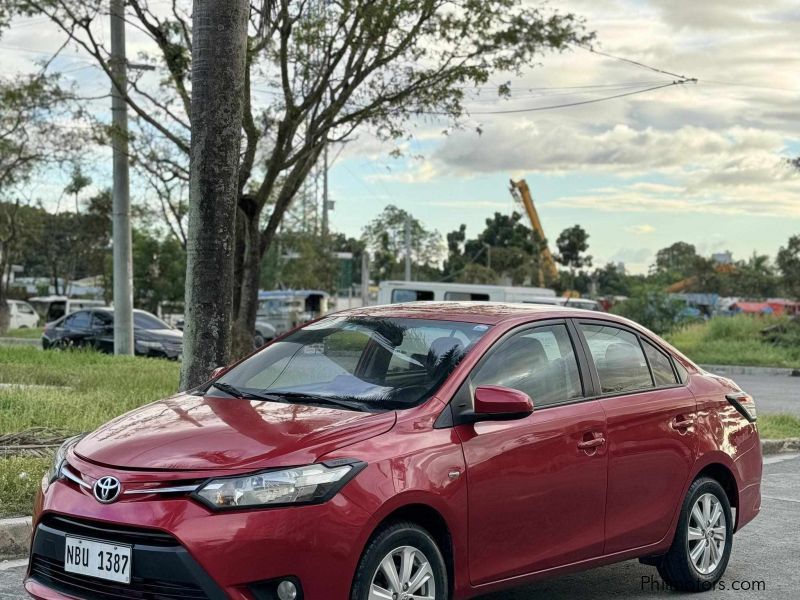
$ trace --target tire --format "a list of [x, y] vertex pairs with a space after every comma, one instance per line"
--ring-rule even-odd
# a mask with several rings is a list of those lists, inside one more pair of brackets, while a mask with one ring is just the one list
[[[733, 538], [733, 524], [729, 500], [723, 488], [716, 480], [704, 477], [694, 481], [690, 487], [682, 505], [680, 518], [672, 545], [658, 566], [658, 571], [663, 580], [672, 588], [683, 591], [698, 592], [711, 590], [724, 574], [730, 557]], [[710, 520], [712, 527], [708, 526]]]
[[265, 339], [264, 337], [261, 333], [257, 332], [254, 336], [254, 348], [256, 349], [260, 349], [265, 343]]
[[[355, 600], [369, 600], [371, 588], [375, 585], [386, 591], [389, 599], [396, 592], [395, 600], [405, 600], [412, 597], [431, 597], [437, 600], [449, 600], [449, 593], [447, 571], [442, 553], [433, 538], [426, 530], [411, 522], [397, 522], [386, 526], [378, 531], [369, 542], [361, 557], [354, 579], [350, 599]], [[404, 560], [409, 561], [412, 566], [411, 570], [404, 573], [403, 564]], [[415, 578], [424, 580], [418, 585], [414, 582]], [[387, 568], [381, 567], [384, 563], [392, 565]], [[397, 577], [392, 577], [392, 566]], [[392, 579], [396, 582], [392, 586]]]

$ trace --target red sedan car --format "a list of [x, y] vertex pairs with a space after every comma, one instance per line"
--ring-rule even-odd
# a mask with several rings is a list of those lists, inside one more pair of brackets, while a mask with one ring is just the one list
[[26, 590], [40, 599], [435, 600], [468, 598], [549, 576], [635, 558], [656, 567], [664, 581], [677, 589], [701, 591], [713, 587], [727, 568], [734, 533], [759, 513], [762, 462], [754, 401], [729, 380], [706, 373], [661, 339], [632, 322], [610, 315], [556, 307], [478, 303], [414, 303], [341, 312], [292, 331], [197, 389], [145, 406], [63, 445], [38, 497]]

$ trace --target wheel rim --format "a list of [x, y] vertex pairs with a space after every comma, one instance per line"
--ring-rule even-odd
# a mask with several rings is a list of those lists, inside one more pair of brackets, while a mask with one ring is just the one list
[[699, 497], [694, 504], [691, 511], [688, 526], [688, 552], [690, 560], [695, 568], [700, 574], [707, 575], [715, 571], [723, 560], [727, 537], [727, 532], [725, 514], [720, 500], [714, 495], [709, 492]]
[[435, 583], [432, 569], [430, 563], [424, 553], [412, 546], [401, 546], [388, 553], [383, 559], [376, 570], [371, 581], [369, 600], [435, 600]]

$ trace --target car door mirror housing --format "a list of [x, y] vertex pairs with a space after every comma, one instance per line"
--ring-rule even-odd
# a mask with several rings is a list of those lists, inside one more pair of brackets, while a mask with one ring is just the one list
[[531, 414], [535, 408], [531, 399], [526, 393], [515, 389], [501, 386], [486, 385], [477, 387], [474, 394], [474, 410], [463, 414], [459, 420], [463, 423], [472, 423], [481, 421], [521, 419]]

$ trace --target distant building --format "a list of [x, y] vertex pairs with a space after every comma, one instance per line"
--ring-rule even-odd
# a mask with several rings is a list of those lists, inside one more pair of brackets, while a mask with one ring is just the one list
[[732, 254], [730, 251], [721, 252], [713, 253], [711, 257], [712, 261], [716, 264], [723, 265], [729, 265], [733, 263], [733, 259]]

